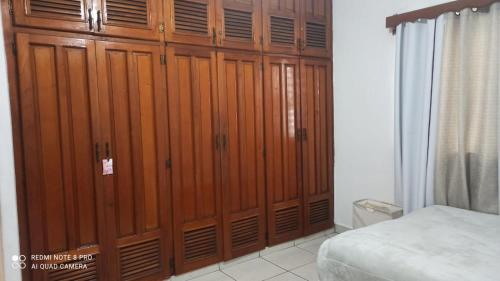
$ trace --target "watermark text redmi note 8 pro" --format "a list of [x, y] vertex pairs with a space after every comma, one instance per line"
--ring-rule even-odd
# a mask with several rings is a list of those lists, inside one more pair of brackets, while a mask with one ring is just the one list
[[[78, 270], [87, 269], [88, 261], [91, 261], [96, 257], [92, 255], [80, 255], [58, 254], [54, 254], [52, 255], [29, 255], [30, 263], [30, 269], [35, 270]], [[12, 265], [11, 263], [13, 269], [26, 269], [28, 263], [27, 261], [28, 257], [24, 255], [13, 255], [12, 258]]]

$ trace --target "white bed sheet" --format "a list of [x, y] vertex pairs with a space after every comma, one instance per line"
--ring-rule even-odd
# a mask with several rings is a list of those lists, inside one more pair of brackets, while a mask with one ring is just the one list
[[462, 281], [500, 281], [500, 216], [480, 213], [443, 206], [432, 206], [415, 212], [402, 218], [343, 233], [325, 241], [320, 248], [318, 255], [318, 272], [322, 281]]

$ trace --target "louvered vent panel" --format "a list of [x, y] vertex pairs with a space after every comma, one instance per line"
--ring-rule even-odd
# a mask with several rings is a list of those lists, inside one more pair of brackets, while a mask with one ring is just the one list
[[236, 248], [248, 246], [254, 244], [258, 242], [259, 230], [258, 217], [254, 217], [246, 218], [238, 221], [232, 222], [231, 227], [232, 247]]
[[325, 48], [326, 46], [326, 28], [324, 24], [322, 24], [312, 23], [308, 22], [306, 28], [306, 43], [307, 47]]
[[30, 0], [30, 6], [31, 14], [35, 16], [46, 16], [50, 14], [54, 16], [78, 19], [82, 19], [83, 1], [81, 0]]
[[119, 249], [120, 257], [120, 272], [122, 280], [134, 280], [161, 271], [161, 260], [160, 243], [159, 239], [155, 239], [123, 247]]
[[97, 265], [96, 260], [94, 255], [92, 259], [67, 262], [58, 266], [62, 269], [53, 270], [49, 271], [47, 275], [49, 281], [59, 281], [76, 280], [83, 281], [94, 280], [98, 280]]
[[185, 32], [199, 34], [208, 35], [208, 13], [207, 4], [193, 2], [182, 0], [175, 0], [174, 4], [175, 16], [175, 27], [176, 31], [181, 32]]
[[204, 228], [193, 230], [188, 231], [184, 233], [184, 253], [186, 261], [196, 260], [204, 258], [211, 256], [215, 256], [217, 253], [217, 247], [216, 226], [210, 226]]
[[294, 20], [292, 19], [280, 17], [271, 16], [271, 42], [274, 43], [290, 45], [294, 45], [295, 41], [295, 29]]
[[106, 3], [107, 15], [107, 19], [108, 23], [121, 25], [125, 25], [144, 26], [148, 25], [148, 0], [107, 0]]
[[293, 206], [293, 207], [277, 210], [275, 215], [276, 217], [276, 234], [280, 234], [292, 231], [299, 229], [299, 210], [298, 206]]
[[225, 18], [224, 16], [225, 26], [225, 33], [226, 37], [234, 38], [251, 41], [253, 37], [252, 28], [253, 21], [252, 18], [252, 12], [238, 11], [237, 10], [225, 9], [224, 12]]
[[323, 223], [328, 221], [329, 217], [329, 201], [326, 199], [319, 201], [310, 203], [309, 216], [309, 222], [310, 224]]

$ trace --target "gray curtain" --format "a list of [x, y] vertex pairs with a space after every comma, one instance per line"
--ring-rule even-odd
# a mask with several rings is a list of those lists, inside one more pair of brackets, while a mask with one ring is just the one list
[[397, 27], [397, 43], [395, 99], [395, 158], [395, 193], [396, 203], [403, 207], [405, 214], [417, 209], [433, 204], [433, 163], [429, 163], [429, 157], [434, 158], [436, 137], [434, 132], [437, 125], [437, 110], [438, 92], [434, 91], [439, 81], [435, 75], [441, 64], [443, 18], [441, 17], [436, 20], [430, 20], [413, 23], [405, 23]]
[[450, 14], [445, 15], [445, 26], [443, 48], [443, 64], [440, 72], [439, 101], [436, 154], [435, 163], [434, 195], [436, 204], [446, 205], [490, 213], [499, 213], [499, 160], [498, 137], [499, 131], [500, 59], [500, 4], [493, 4], [488, 12], [473, 12], [469, 9], [462, 11], [460, 15]]

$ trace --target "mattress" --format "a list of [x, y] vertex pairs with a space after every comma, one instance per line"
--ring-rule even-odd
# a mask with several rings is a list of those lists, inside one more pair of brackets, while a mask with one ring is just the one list
[[399, 219], [384, 222], [360, 229], [345, 232], [325, 241], [320, 248], [318, 255], [318, 271], [320, 280], [349, 281], [435, 281], [500, 281], [500, 216], [480, 213], [443, 206], [432, 206], [415, 212]]

